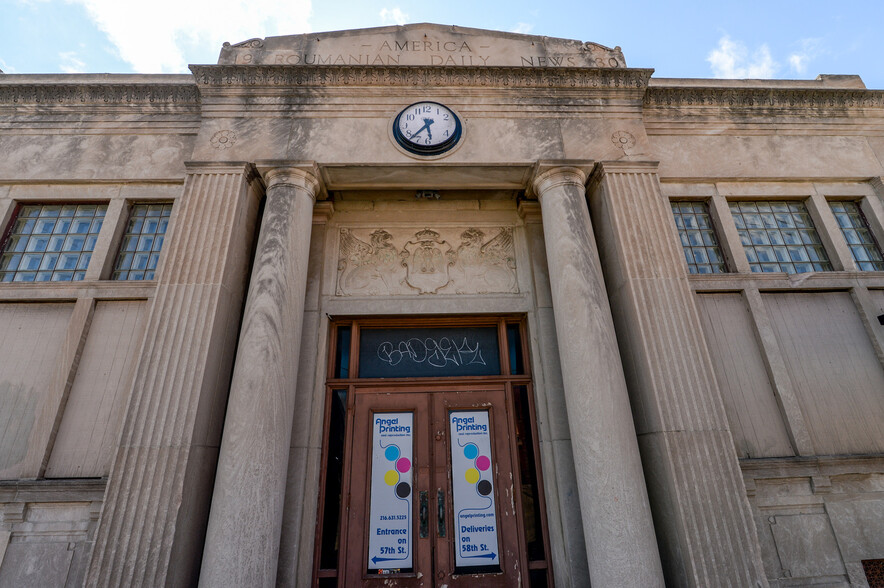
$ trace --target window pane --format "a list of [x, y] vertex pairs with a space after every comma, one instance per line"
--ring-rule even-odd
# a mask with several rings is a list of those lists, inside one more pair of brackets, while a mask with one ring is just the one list
[[83, 280], [85, 274], [85, 270], [91, 257], [89, 253], [81, 256], [81, 252], [93, 250], [101, 223], [95, 219], [104, 215], [107, 205], [101, 204], [76, 205], [66, 204], [48, 205], [26, 205], [20, 206], [9, 235], [3, 245], [3, 254], [16, 254], [15, 256], [3, 255], [3, 281], [31, 282]]
[[798, 273], [810, 271], [830, 271], [832, 267], [815, 229], [803, 203], [798, 201], [761, 201], [757, 202], [731, 202], [730, 207], [739, 236], [745, 250], [752, 272], [775, 272]]
[[340, 514], [342, 497], [343, 461], [345, 442], [347, 395], [347, 389], [331, 390], [331, 399], [328, 437], [326, 441], [326, 475], [323, 499], [320, 557], [320, 567], [327, 569], [337, 568], [340, 532]]
[[860, 271], [884, 271], [884, 260], [880, 249], [871, 232], [859, 206], [854, 202], [830, 202], [829, 204]]
[[673, 214], [688, 267], [690, 273], [722, 273], [727, 271], [709, 215], [707, 206], [705, 202], [677, 202], [671, 202]]
[[161, 203], [157, 204], [134, 204], [131, 209], [126, 231], [120, 247], [112, 276], [113, 280], [147, 280], [154, 279], [159, 257], [172, 208], [171, 204]]
[[522, 354], [522, 345], [520, 329], [520, 325], [516, 323], [508, 323], [506, 326], [508, 354], [509, 358], [511, 375], [520, 375], [525, 373], [525, 369]]

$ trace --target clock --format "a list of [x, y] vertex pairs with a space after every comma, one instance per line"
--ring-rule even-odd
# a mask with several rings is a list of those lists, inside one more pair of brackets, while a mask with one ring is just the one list
[[404, 149], [411, 153], [428, 156], [441, 154], [453, 148], [459, 142], [462, 132], [462, 126], [459, 117], [449, 108], [439, 103], [428, 101], [423, 101], [412, 104], [401, 111], [396, 117], [393, 123], [393, 135], [397, 143]]

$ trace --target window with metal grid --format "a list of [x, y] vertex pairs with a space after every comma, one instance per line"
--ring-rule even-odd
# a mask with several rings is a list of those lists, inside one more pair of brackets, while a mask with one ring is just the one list
[[20, 204], [7, 236], [0, 257], [0, 281], [5, 282], [83, 281], [107, 208], [107, 204]]
[[150, 204], [136, 204], [132, 205], [126, 230], [122, 240], [112, 276], [113, 280], [154, 280], [160, 253], [168, 226], [172, 208], [172, 203], [152, 203]]
[[884, 559], [873, 559], [871, 560], [861, 560], [863, 568], [869, 587], [870, 588], [884, 588]]
[[829, 204], [856, 263], [858, 268], [862, 271], [884, 271], [884, 261], [880, 248], [876, 242], [860, 209], [856, 202], [846, 201], [833, 201]]
[[775, 272], [798, 273], [817, 271], [831, 271], [832, 267], [809, 214], [803, 202], [797, 201], [739, 201], [730, 203], [730, 208], [742, 244], [753, 272]]
[[727, 271], [724, 259], [716, 237], [706, 202], [672, 201], [671, 205], [675, 222], [679, 235], [690, 274], [723, 273]]

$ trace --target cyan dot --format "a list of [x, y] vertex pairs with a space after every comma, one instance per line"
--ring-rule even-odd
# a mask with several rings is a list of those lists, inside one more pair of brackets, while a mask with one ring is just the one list
[[469, 443], [464, 448], [464, 454], [466, 458], [471, 460], [476, 458], [479, 452], [478, 448], [475, 444]]
[[385, 450], [385, 458], [390, 461], [394, 461], [397, 460], [400, 454], [400, 451], [398, 447], [394, 445], [390, 445]]

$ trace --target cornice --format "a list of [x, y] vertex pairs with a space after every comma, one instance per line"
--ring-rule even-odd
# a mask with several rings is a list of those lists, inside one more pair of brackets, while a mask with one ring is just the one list
[[238, 87], [324, 87], [347, 86], [444, 86], [467, 87], [609, 89], [645, 90], [653, 70], [649, 69], [553, 68], [412, 66], [398, 67], [368, 66], [295, 66], [277, 65], [261, 66], [239, 65], [192, 65], [191, 69], [199, 86], [206, 89]]
[[884, 108], [884, 91], [853, 89], [756, 88], [667, 88], [651, 87], [645, 93], [644, 106], [648, 108], [695, 107], [709, 107], [751, 110], [773, 109], [792, 110], [846, 110], [870, 108]]
[[5, 83], [0, 85], [0, 105], [72, 105], [125, 105], [129, 104], [142, 106], [161, 105], [170, 105], [195, 106], [200, 104], [200, 95], [196, 84], [163, 84], [147, 83], [143, 84], [103, 83]]

